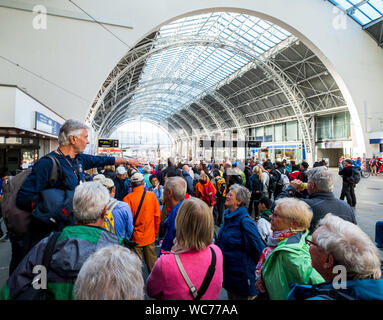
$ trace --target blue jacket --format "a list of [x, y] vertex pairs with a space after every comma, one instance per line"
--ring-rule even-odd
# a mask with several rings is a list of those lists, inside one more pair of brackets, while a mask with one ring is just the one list
[[167, 231], [164, 237], [162, 244], [161, 251], [170, 251], [173, 245], [173, 241], [176, 235], [176, 232], [175, 221], [179, 207], [180, 207], [183, 201], [182, 199], [171, 211], [170, 211], [168, 216], [166, 220], [165, 219], [165, 224]]
[[130, 182], [128, 178], [122, 180], [117, 177], [116, 176], [113, 180], [116, 189], [115, 192], [115, 199], [122, 201], [123, 199], [127, 194], [132, 192], [132, 188]]
[[[227, 208], [224, 213], [224, 222], [219, 232], [217, 244], [223, 252], [223, 287], [230, 292], [243, 296], [255, 296], [257, 293], [255, 286], [255, 269], [261, 254], [265, 247], [258, 232], [257, 227], [250, 217], [245, 207], [241, 207], [231, 213]], [[242, 227], [239, 225], [242, 221]]]
[[[84, 171], [93, 168], [101, 166], [112, 165], [115, 163], [115, 158], [106, 156], [94, 156], [86, 154], [78, 154], [73, 160], [68, 156], [63, 156], [53, 151], [48, 155], [54, 156], [58, 159], [66, 179], [63, 181], [58, 180], [55, 187], [59, 189], [68, 190], [74, 190], [80, 181], [84, 181], [85, 176]], [[21, 209], [28, 211], [32, 211], [32, 203], [37, 195], [43, 190], [47, 188], [51, 171], [53, 166], [52, 160], [46, 157], [42, 157], [32, 168], [30, 175], [25, 180], [21, 186], [16, 197], [16, 205]]]
[[[130, 239], [131, 236], [133, 232], [133, 222], [132, 213], [130, 207], [127, 203], [118, 200], [118, 204], [113, 208], [112, 213], [114, 220], [115, 225], [114, 226], [116, 234], [117, 237], [122, 238]], [[111, 201], [115, 200], [112, 198], [110, 198], [110, 202]]]
[[335, 291], [347, 295], [347, 299], [366, 300], [383, 300], [383, 279], [373, 280], [375, 279], [364, 279], [360, 280], [351, 280], [346, 282], [346, 289], [342, 289], [336, 290], [333, 288], [332, 283], [325, 283], [318, 285], [314, 286], [306, 285], [301, 285], [295, 284], [290, 292], [288, 296], [288, 300], [329, 300], [333, 299], [338, 300], [339, 298], [337, 295], [331, 298], [331, 293]]
[[193, 184], [193, 180], [189, 173], [184, 170], [182, 170], [182, 174], [187, 183], [187, 193], [192, 196], [194, 196], [195, 192], [194, 191]]

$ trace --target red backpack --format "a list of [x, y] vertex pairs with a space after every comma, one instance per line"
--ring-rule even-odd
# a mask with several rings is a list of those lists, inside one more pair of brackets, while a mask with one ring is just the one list
[[203, 185], [205, 193], [204, 197], [203, 198], [205, 199], [203, 199], [208, 206], [213, 206], [217, 203], [216, 200], [216, 196], [214, 188], [211, 182], [209, 180], [209, 182]]

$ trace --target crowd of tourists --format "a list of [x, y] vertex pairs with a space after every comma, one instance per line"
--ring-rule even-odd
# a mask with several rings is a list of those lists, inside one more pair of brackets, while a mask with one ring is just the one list
[[[4, 182], [3, 213], [12, 247], [12, 257], [8, 280], [1, 289], [1, 299], [143, 300], [146, 296], [161, 300], [217, 300], [225, 288], [228, 300], [294, 300], [383, 299], [383, 283], [379, 251], [374, 243], [357, 225], [354, 209], [356, 201], [352, 194], [353, 172], [347, 165], [338, 172], [343, 178], [342, 196], [347, 198], [347, 202], [334, 196], [334, 176], [323, 161], [317, 162], [310, 168], [308, 162], [258, 160], [253, 158], [244, 164], [226, 159], [220, 163], [202, 161], [197, 164], [168, 158], [166, 163], [143, 163], [136, 159], [130, 159], [87, 155], [83, 153], [88, 141], [86, 125], [69, 119], [60, 129], [59, 148], [39, 160], [32, 168]], [[36, 282], [36, 266], [41, 266], [45, 269]], [[149, 275], [144, 279], [143, 266]]]

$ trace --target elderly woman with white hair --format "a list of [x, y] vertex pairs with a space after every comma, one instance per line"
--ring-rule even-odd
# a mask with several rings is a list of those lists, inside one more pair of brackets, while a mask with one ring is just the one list
[[78, 275], [74, 288], [74, 295], [76, 300], [144, 300], [144, 282], [142, 274], [142, 262], [135, 253], [128, 249], [118, 245], [112, 245], [100, 249], [91, 255], [84, 263]]
[[295, 300], [311, 299], [316, 300], [383, 300], [383, 279], [381, 279], [381, 264], [379, 251], [368, 235], [357, 226], [330, 213], [318, 222], [318, 226], [311, 238], [306, 240], [310, 247], [309, 251], [312, 259], [312, 266], [322, 275], [326, 282], [316, 286], [310, 286], [296, 285], [291, 291], [288, 299]]
[[223, 254], [223, 286], [227, 291], [229, 300], [251, 300], [255, 298], [257, 294], [255, 286], [255, 268], [264, 246], [255, 224], [250, 218], [247, 209], [250, 199], [250, 193], [248, 189], [241, 185], [235, 184], [230, 187], [230, 190], [226, 197], [225, 205], [227, 208], [224, 213], [224, 222], [219, 232], [217, 244], [221, 249]]
[[306, 284], [314, 284], [323, 283], [324, 279], [312, 266], [309, 252], [309, 248], [305, 241], [313, 214], [310, 208], [305, 202], [292, 198], [283, 198], [276, 201], [276, 205], [273, 213], [270, 217], [271, 221], [272, 236], [268, 237], [267, 243], [268, 247], [265, 248], [258, 263], [256, 271], [257, 278], [257, 282], [256, 286], [260, 297], [273, 300], [285, 300], [290, 290], [289, 285], [293, 283]]

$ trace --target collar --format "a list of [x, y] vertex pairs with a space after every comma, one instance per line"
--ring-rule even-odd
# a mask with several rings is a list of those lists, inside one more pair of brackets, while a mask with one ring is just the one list
[[182, 200], [174, 207], [173, 208], [169, 213], [169, 215], [174, 212], [177, 212], [179, 208], [184, 200], [185, 199]]
[[240, 207], [232, 212], [229, 211], [229, 209], [226, 209], [224, 214], [226, 219], [227, 218], [230, 219], [236, 216], [237, 215], [244, 214], [244, 213], [248, 214], [246, 207], [240, 206], [242, 207]]
[[334, 195], [333, 192], [316, 192], [318, 193], [314, 193], [309, 196], [309, 199], [316, 198], [323, 198], [332, 199], [336, 197]]

